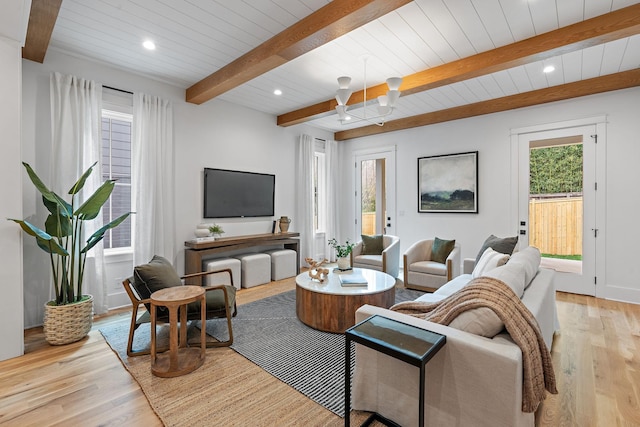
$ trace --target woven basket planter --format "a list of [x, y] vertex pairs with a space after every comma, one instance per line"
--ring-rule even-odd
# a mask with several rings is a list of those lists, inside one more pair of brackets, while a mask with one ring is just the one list
[[90, 295], [86, 295], [87, 299], [83, 301], [75, 303], [60, 306], [45, 304], [44, 324], [43, 326], [45, 338], [47, 342], [53, 345], [62, 345], [78, 341], [86, 336], [91, 331], [93, 316], [93, 297]]

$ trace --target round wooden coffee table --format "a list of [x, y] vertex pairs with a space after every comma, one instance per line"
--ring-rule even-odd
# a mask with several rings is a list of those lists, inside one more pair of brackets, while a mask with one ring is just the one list
[[[355, 324], [355, 313], [358, 308], [365, 304], [373, 305], [388, 308], [395, 303], [395, 278], [385, 273], [367, 269], [354, 268], [351, 272], [336, 273], [331, 271], [326, 281], [322, 283], [311, 280], [307, 272], [299, 274], [296, 278], [296, 312], [299, 319], [305, 324], [315, 329], [336, 333], [343, 333], [347, 329]], [[362, 286], [342, 286], [338, 276], [362, 275], [367, 283]]]
[[[205, 290], [200, 286], [193, 286], [188, 285], [167, 288], [154, 292], [150, 297], [151, 307], [151, 369], [153, 374], [160, 377], [173, 377], [186, 374], [193, 371], [202, 365], [205, 359], [206, 349], [206, 328], [201, 326], [201, 342], [200, 349], [187, 347], [187, 304], [198, 301], [201, 303], [201, 319], [202, 325], [206, 325], [206, 309]], [[170, 326], [169, 337], [170, 342], [168, 352], [157, 354], [156, 345], [156, 314], [159, 306], [167, 307], [169, 314], [169, 322]], [[178, 310], [180, 314], [180, 329], [178, 332]]]

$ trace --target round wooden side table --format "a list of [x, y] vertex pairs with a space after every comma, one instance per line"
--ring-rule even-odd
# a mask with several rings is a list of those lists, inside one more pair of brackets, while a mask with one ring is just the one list
[[[150, 297], [151, 307], [151, 370], [154, 375], [161, 377], [174, 377], [190, 373], [202, 365], [205, 359], [206, 349], [206, 308], [205, 291], [203, 287], [186, 285], [167, 288], [154, 292]], [[201, 341], [200, 350], [196, 347], [187, 347], [187, 303], [201, 301]], [[156, 321], [157, 309], [161, 305], [169, 310], [169, 323], [170, 327], [169, 336], [170, 343], [168, 352], [158, 354], [156, 347]], [[180, 317], [180, 330], [178, 330], [178, 313]]]

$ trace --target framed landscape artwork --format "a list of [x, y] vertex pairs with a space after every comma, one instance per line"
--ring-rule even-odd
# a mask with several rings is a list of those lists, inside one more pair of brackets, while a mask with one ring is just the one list
[[478, 151], [418, 158], [418, 212], [422, 213], [427, 212], [478, 213]]

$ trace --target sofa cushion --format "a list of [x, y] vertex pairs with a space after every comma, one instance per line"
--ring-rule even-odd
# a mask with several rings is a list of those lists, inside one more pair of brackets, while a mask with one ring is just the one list
[[483, 254], [480, 259], [476, 264], [472, 272], [472, 278], [480, 277], [481, 276], [488, 271], [495, 269], [495, 268], [505, 264], [509, 260], [509, 255], [502, 253], [496, 251], [489, 247], [488, 247]]
[[383, 251], [384, 247], [383, 242], [383, 235], [372, 235], [374, 236], [366, 235], [361, 235], [363, 245], [362, 246], [362, 255], [381, 255]]
[[511, 255], [516, 245], [518, 240], [517, 236], [512, 237], [500, 238], [492, 234], [486, 239], [477, 255], [476, 260], [476, 264], [479, 260], [486, 249], [490, 247], [495, 251], [509, 255]]
[[434, 261], [420, 261], [413, 263], [408, 267], [410, 271], [428, 274], [446, 276], [447, 272], [446, 264], [439, 263]]
[[444, 264], [447, 258], [454, 248], [455, 246], [455, 240], [443, 240], [435, 237], [432, 245], [431, 254], [431, 261], [439, 262]]
[[354, 258], [354, 263], [376, 266], [381, 266], [382, 264], [382, 255], [359, 255]]
[[541, 255], [539, 250], [535, 247], [530, 246], [512, 255], [507, 264], [520, 264], [524, 270], [525, 276], [525, 280], [524, 289], [526, 289], [531, 283], [538, 271], [541, 260]]

